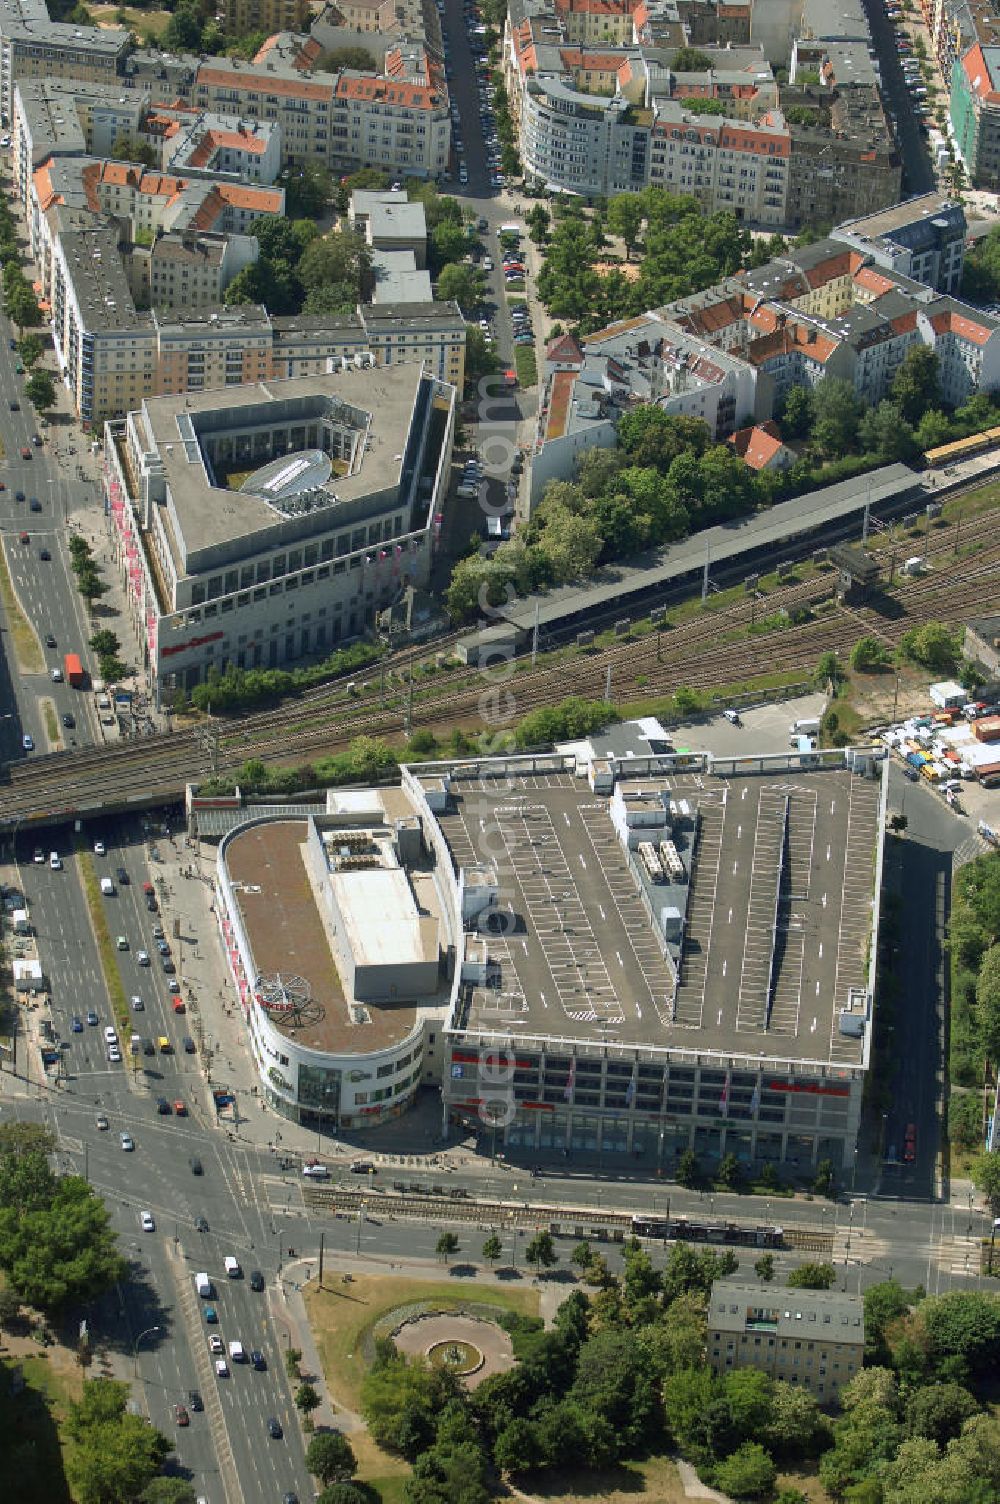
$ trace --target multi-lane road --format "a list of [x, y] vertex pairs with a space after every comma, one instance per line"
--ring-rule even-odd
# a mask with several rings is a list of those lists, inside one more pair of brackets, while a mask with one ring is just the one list
[[[94, 1336], [134, 1356], [149, 1416], [175, 1443], [178, 1460], [208, 1501], [279, 1500], [290, 1490], [303, 1496], [308, 1484], [303, 1449], [283, 1368], [281, 1330], [271, 1322], [279, 1258], [275, 1223], [253, 1188], [258, 1158], [209, 1126], [213, 1111], [198, 1056], [186, 1053], [182, 1043], [192, 1020], [175, 1012], [152, 932], [160, 917], [146, 911], [140, 883], [156, 875], [140, 830], [110, 827], [102, 832], [107, 855], [92, 857], [99, 873], [112, 875], [123, 865], [131, 879], [104, 902], [111, 934], [126, 936], [130, 949], [117, 955], [126, 993], [142, 998], [143, 1010], [132, 1014], [136, 1032], [155, 1041], [162, 1035], [171, 1041], [172, 1052], [111, 1065], [106, 1058], [103, 1031], [112, 1021], [70, 831], [52, 831], [50, 844], [64, 856], [61, 872], [32, 861], [30, 849], [19, 849], [21, 886], [27, 900], [51, 994], [53, 1029], [63, 1044], [64, 1080], [22, 1103], [25, 1115], [40, 1115], [59, 1135], [62, 1162], [85, 1174], [106, 1198], [134, 1276], [92, 1316]], [[216, 1378], [207, 1345], [212, 1330], [265, 1354], [266, 1371], [231, 1363], [229, 1378]], [[219, 1325], [209, 1327], [192, 1276], [203, 1269], [213, 1276]], [[265, 1292], [252, 1291], [248, 1280], [226, 1280], [222, 1262], [228, 1253], [238, 1258], [246, 1274], [259, 1267], [268, 1282]], [[268, 1438], [265, 1423], [274, 1415], [284, 1428], [282, 1440]], [[177, 1427], [174, 1405], [187, 1405], [191, 1426]], [[206, 1410], [191, 1413], [189, 1390], [200, 1392]], [[188, 923], [181, 921], [188, 940], [168, 940], [175, 955], [191, 938]], [[142, 1232], [139, 1215], [148, 1209], [156, 1231]], [[39, 1059], [29, 1046], [30, 1076], [38, 1081]], [[169, 1115], [160, 1115], [156, 1099], [162, 1095], [172, 1105]], [[120, 1133], [130, 1133], [135, 1149], [123, 1151]], [[137, 955], [148, 951], [151, 966], [139, 966]], [[198, 1232], [196, 1219], [205, 1218], [210, 1231]], [[72, 1031], [74, 1015], [83, 1022], [83, 1032]], [[187, 1108], [184, 1117], [172, 1110], [178, 1100]]]

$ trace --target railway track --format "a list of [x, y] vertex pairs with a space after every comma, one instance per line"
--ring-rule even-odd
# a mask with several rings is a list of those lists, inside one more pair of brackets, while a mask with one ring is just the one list
[[[844, 654], [867, 631], [893, 648], [908, 629], [934, 617], [953, 623], [1000, 600], [1000, 546], [994, 517], [988, 515], [966, 522], [961, 537], [963, 556], [946, 559], [956, 540], [952, 528], [921, 539], [922, 553], [932, 563], [949, 564], [948, 570], [898, 582], [898, 617], [885, 617], [869, 606], [835, 608], [794, 627], [749, 634], [753, 615], [822, 608], [833, 594], [834, 578], [827, 572], [772, 591], [761, 606], [747, 597], [689, 619], [664, 632], [617, 642], [593, 654], [573, 653], [530, 667], [530, 655], [511, 660], [501, 675], [485, 676], [480, 668], [453, 669], [422, 685], [412, 702], [411, 728], [482, 717], [481, 697], [492, 681], [512, 694], [517, 717], [572, 694], [603, 699], [609, 666], [616, 699], [670, 693], [683, 685], [696, 690], [752, 679], [762, 671], [811, 673], [821, 653], [832, 650]], [[407, 714], [408, 672], [418, 661], [432, 662], [441, 648], [437, 642], [425, 653], [409, 650], [386, 661], [386, 698], [380, 706], [349, 696], [343, 680], [308, 691], [282, 707], [211, 725], [211, 738], [202, 727], [105, 748], [87, 748], [11, 765], [0, 820], [5, 825], [76, 815], [92, 807], [176, 799], [186, 782], [233, 771], [252, 756], [287, 761], [343, 746], [358, 735], [397, 735]], [[874, 550], [881, 563], [888, 563], [890, 545]]]

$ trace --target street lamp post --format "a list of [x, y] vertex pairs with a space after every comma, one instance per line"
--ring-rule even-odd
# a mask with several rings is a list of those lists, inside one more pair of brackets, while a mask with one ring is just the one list
[[159, 1333], [162, 1329], [160, 1325], [154, 1325], [139, 1333], [135, 1341], [133, 1350], [134, 1366], [134, 1377], [138, 1378], [139, 1374], [138, 1363], [138, 1352], [139, 1346], [143, 1338], [155, 1333]]

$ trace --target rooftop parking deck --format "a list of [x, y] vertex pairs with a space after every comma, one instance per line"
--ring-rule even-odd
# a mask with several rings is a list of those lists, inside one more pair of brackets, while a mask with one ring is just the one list
[[[686, 896], [682, 888], [640, 881], [611, 823], [609, 802], [566, 771], [500, 781], [491, 777], [457, 781], [441, 825], [458, 867], [493, 860], [507, 922], [489, 937], [489, 951], [499, 967], [499, 985], [476, 987], [462, 1022], [469, 1031], [664, 1049], [703, 1050], [859, 1067], [865, 1060], [867, 977], [881, 782], [840, 768], [789, 768], [727, 776], [680, 774], [656, 780], [676, 803], [683, 799], [697, 816], [696, 827], [675, 833], [678, 849], [690, 879]], [[678, 977], [650, 918], [643, 892], [655, 915], [663, 904], [687, 905]], [[863, 1026], [856, 1035], [841, 1033], [840, 1013], [851, 1008]], [[670, 827], [651, 834], [656, 841], [671, 835]]]

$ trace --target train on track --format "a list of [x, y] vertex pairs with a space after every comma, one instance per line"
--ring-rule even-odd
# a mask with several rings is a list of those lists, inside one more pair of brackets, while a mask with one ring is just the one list
[[770, 1225], [753, 1226], [724, 1221], [706, 1221], [677, 1217], [635, 1214], [631, 1220], [631, 1229], [634, 1236], [642, 1238], [771, 1249], [785, 1248], [785, 1236], [783, 1227]]

